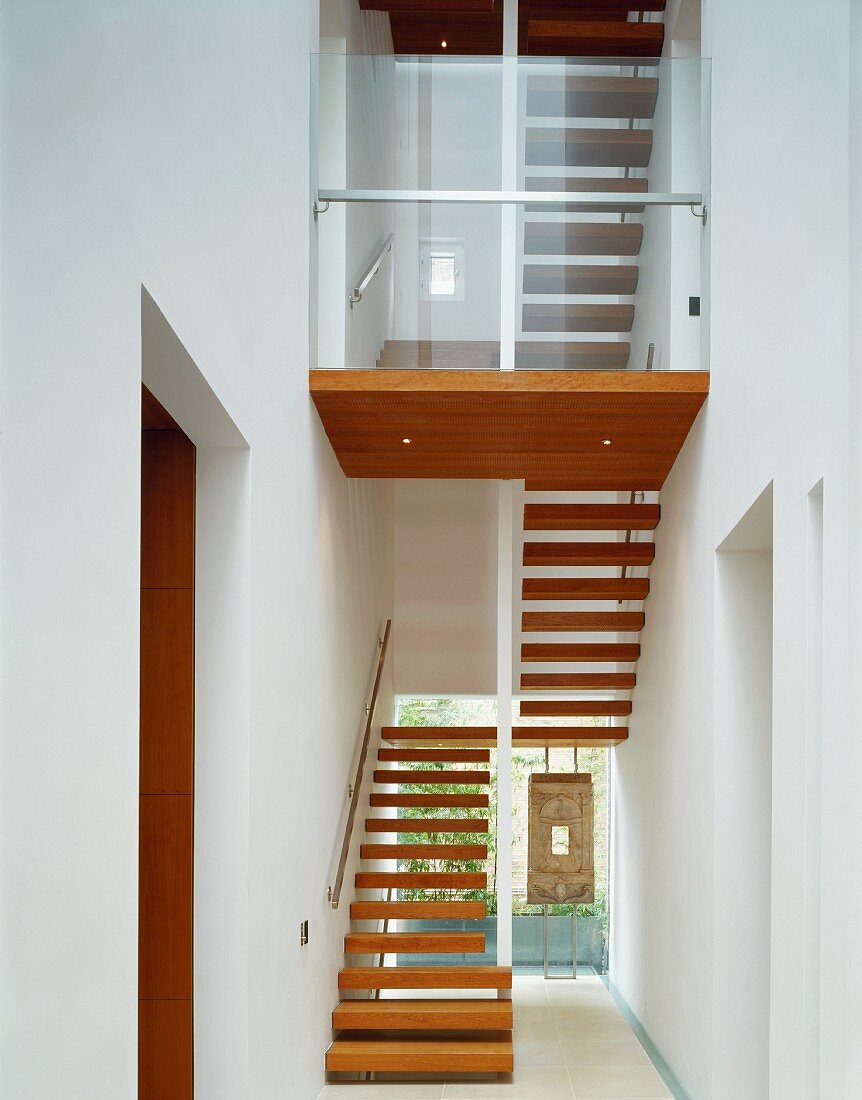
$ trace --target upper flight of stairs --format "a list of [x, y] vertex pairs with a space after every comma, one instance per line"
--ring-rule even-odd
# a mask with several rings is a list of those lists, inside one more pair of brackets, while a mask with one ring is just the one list
[[[521, 186], [526, 190], [586, 193], [601, 191], [633, 196], [648, 189], [646, 174], [653, 150], [652, 120], [658, 93], [657, 77], [640, 75], [638, 69], [620, 67], [618, 75], [594, 75], [554, 63], [551, 73], [529, 72], [526, 78], [525, 117], [522, 138], [523, 160]], [[521, 279], [520, 332], [549, 340], [573, 335], [583, 342], [605, 340], [607, 333], [627, 334], [634, 328], [639, 269], [636, 261], [644, 241], [643, 206], [631, 208], [606, 202], [599, 210], [568, 202], [549, 208], [530, 203], [521, 215], [524, 264]], [[574, 25], [561, 19], [562, 3], [544, 19], [526, 18], [530, 44], [541, 44], [530, 52], [571, 55], [566, 36]], [[593, 19], [590, 24], [598, 40], [608, 45], [606, 33], [610, 27], [655, 43], [661, 51], [662, 23], [602, 22]], [[613, 49], [592, 50], [593, 37], [580, 52], [614, 53]]]
[[[640, 655], [639, 634], [645, 623], [643, 605], [651, 584], [646, 576], [623, 575], [634, 569], [646, 570], [655, 558], [655, 545], [649, 537], [661, 520], [658, 503], [575, 502], [560, 486], [554, 492], [527, 482], [523, 512], [522, 596], [520, 657], [523, 667], [536, 664], [598, 666], [599, 671], [520, 672], [520, 690], [550, 693], [551, 698], [520, 701], [520, 717], [527, 719], [570, 719], [575, 717], [611, 720], [612, 725], [593, 727], [611, 734], [625, 727], [616, 725], [632, 713], [632, 699], [608, 695], [595, 697], [589, 693], [629, 691], [636, 685], [634, 665]], [[533, 532], [554, 532], [556, 542], [533, 541]], [[557, 575], [536, 577], [535, 571], [549, 569]], [[601, 665], [614, 664], [613, 671], [603, 671]], [[570, 575], [561, 575], [562, 569], [572, 570]], [[535, 641], [544, 634], [547, 640]]]
[[[447, 956], [482, 955], [485, 951], [485, 932], [469, 929], [469, 922], [486, 918], [486, 901], [462, 896], [487, 890], [486, 871], [465, 868], [465, 862], [487, 859], [489, 751], [477, 748], [381, 747], [373, 780], [390, 789], [371, 793], [371, 807], [412, 808], [416, 816], [383, 816], [366, 819], [366, 834], [386, 835], [385, 842], [365, 841], [360, 850], [361, 859], [388, 862], [394, 869], [361, 869], [355, 877], [357, 891], [385, 891], [385, 896], [352, 902], [349, 916], [364, 927], [346, 934], [344, 948], [349, 961], [339, 974], [338, 985], [343, 998], [333, 1012], [332, 1023], [336, 1036], [325, 1058], [329, 1073], [509, 1073], [513, 1070], [512, 1003], [497, 996], [512, 988], [511, 967], [447, 963]], [[437, 921], [449, 919], [464, 921], [461, 931], [390, 929], [391, 921]], [[417, 953], [442, 957], [439, 965], [381, 965], [395, 957]], [[402, 998], [397, 993], [407, 990], [440, 990], [440, 997]], [[403, 860], [420, 860], [429, 869], [409, 872], [401, 866]], [[446, 997], [446, 991], [475, 990], [475, 997]], [[380, 965], [362, 965], [359, 960], [376, 956]], [[410, 834], [432, 837], [415, 844]], [[466, 789], [439, 792], [440, 785]], [[372, 999], [353, 999], [368, 990]], [[409, 901], [396, 896], [409, 890]], [[385, 736], [395, 746], [401, 738]]]

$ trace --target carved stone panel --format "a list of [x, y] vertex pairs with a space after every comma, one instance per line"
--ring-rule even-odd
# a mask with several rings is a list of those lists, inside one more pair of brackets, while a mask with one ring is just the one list
[[590, 773], [531, 773], [529, 781], [527, 902], [531, 904], [587, 904], [594, 900], [593, 800], [592, 779]]

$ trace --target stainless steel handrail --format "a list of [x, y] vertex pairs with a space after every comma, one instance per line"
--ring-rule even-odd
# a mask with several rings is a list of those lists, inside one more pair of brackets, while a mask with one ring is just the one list
[[333, 909], [338, 908], [357, 810], [361, 786], [379, 690], [391, 632], [392, 620], [387, 620], [383, 636], [377, 640], [380, 650], [377, 661], [376, 673], [370, 701], [366, 706], [366, 723], [353, 784], [348, 787], [348, 796], [350, 803], [342, 846], [334, 882], [328, 889], [328, 898]]
[[360, 282], [354, 288], [348, 299], [350, 308], [362, 300], [362, 294], [378, 271], [386, 254], [391, 251], [394, 241], [394, 234], [390, 234], [386, 239]]
[[564, 192], [449, 190], [358, 189], [342, 190], [320, 189], [316, 206], [319, 213], [325, 212], [323, 204], [360, 202], [379, 203], [439, 203], [509, 205], [531, 204], [551, 207], [561, 203], [576, 204], [585, 208], [604, 207], [610, 204], [627, 207], [652, 206], [702, 206], [704, 197], [701, 193], [649, 192], [640, 193], [600, 192]]

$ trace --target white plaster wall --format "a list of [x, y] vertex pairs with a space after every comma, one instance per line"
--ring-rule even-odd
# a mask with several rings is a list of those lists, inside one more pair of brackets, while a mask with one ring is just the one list
[[401, 695], [427, 694], [442, 695], [456, 694], [497, 696], [497, 529], [498, 483], [489, 481], [399, 480], [396, 484], [395, 591], [398, 619], [395, 641], [395, 691]]
[[[2, 8], [2, 438], [3, 763], [2, 768], [2, 1094], [16, 1100], [50, 1097], [116, 1100], [136, 1094], [138, 660], [141, 283], [148, 288], [248, 447], [248, 681], [235, 684], [248, 719], [248, 1036], [224, 1030], [230, 1076], [207, 1083], [206, 1097], [313, 1097], [320, 1088], [346, 915], [330, 913], [324, 894], [380, 620], [391, 607], [391, 491], [382, 483], [349, 484], [340, 472], [308, 398], [308, 59], [317, 17], [301, 3], [167, 5], [153, 1], [5, 2]], [[220, 1004], [199, 1001], [202, 1019], [218, 1026]], [[311, 944], [299, 950], [299, 922], [310, 919]], [[381, 719], [388, 719], [391, 682], [384, 692]]]
[[[859, 949], [851, 930], [858, 910], [858, 862], [847, 836], [848, 822], [859, 822], [847, 769], [858, 759], [848, 722], [847, 664], [848, 380], [848, 3], [837, 0], [818, 6], [817, 34], [812, 36], [808, 10], [800, 4], [708, 0], [703, 6], [703, 54], [712, 57], [711, 395], [666, 485], [629, 743], [617, 753], [617, 812], [612, 977], [692, 1097], [722, 1096], [726, 1082], [712, 1060], [713, 966], [733, 966], [733, 943], [719, 942], [713, 934], [718, 907], [735, 906], [744, 936], [746, 897], [717, 896], [713, 881], [714, 665], [712, 652], [715, 550], [769, 481], [774, 480], [774, 610], [770, 1096], [803, 1096], [803, 925], [799, 861], [804, 842], [805, 640], [807, 495], [822, 477], [824, 512], [823, 788], [821, 1096], [854, 1096], [860, 1087], [857, 1045]], [[748, 1008], [741, 988], [734, 1010], [744, 1021]]]

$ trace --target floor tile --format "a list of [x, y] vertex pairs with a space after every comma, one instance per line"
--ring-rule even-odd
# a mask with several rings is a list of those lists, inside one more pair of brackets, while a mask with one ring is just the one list
[[663, 1100], [671, 1098], [671, 1094], [655, 1069], [650, 1066], [641, 1068], [601, 1067], [573, 1067], [569, 1070], [576, 1100]]
[[517, 1070], [511, 1080], [480, 1082], [450, 1082], [445, 1085], [443, 1096], [445, 1100], [573, 1100], [573, 1092], [568, 1072], [564, 1067], [524, 1067]]
[[524, 1036], [521, 1031], [517, 1031], [514, 1043], [514, 1055], [517, 1077], [517, 1070], [523, 1067], [562, 1067], [566, 1065], [560, 1041], [555, 1039], [535, 1039]]
[[631, 1037], [632, 1031], [621, 1016], [573, 1014], [568, 1016], [559, 1016], [554, 1019], [558, 1038], [564, 1042], [576, 1040], [624, 1040]]
[[651, 1063], [648, 1055], [636, 1038], [632, 1036], [615, 1040], [577, 1040], [561, 1041], [561, 1048], [567, 1067], [622, 1067], [629, 1068], [650, 1067]]

